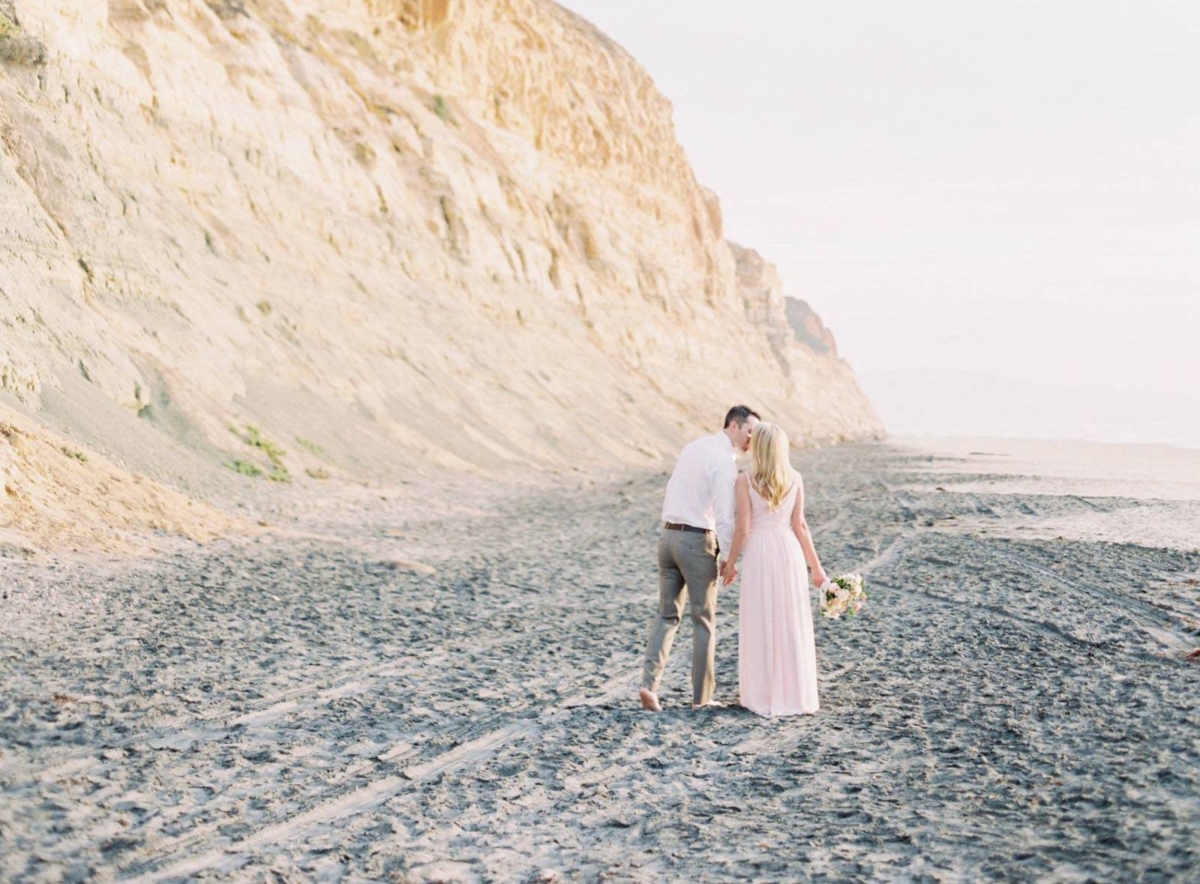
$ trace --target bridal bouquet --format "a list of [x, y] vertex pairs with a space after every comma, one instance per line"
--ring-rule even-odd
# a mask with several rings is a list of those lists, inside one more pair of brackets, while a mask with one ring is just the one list
[[848, 618], [860, 610], [868, 597], [865, 588], [865, 583], [861, 575], [853, 573], [832, 577], [825, 585], [819, 588], [820, 596], [820, 611], [826, 618], [839, 619], [844, 613]]

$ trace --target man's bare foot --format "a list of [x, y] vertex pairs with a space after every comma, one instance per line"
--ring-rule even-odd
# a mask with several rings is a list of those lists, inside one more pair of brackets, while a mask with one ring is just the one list
[[691, 709], [696, 710], [710, 708], [724, 708], [726, 704], [715, 700], [710, 700], [709, 702], [702, 704], [693, 704]]
[[644, 688], [639, 691], [639, 695], [643, 709], [658, 713], [662, 711], [658, 700], [654, 692]]

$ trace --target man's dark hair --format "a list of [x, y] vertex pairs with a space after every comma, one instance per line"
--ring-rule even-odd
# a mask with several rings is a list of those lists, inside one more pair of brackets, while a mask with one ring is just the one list
[[761, 416], [756, 412], [747, 406], [743, 405], [737, 405], [729, 409], [726, 414], [723, 428], [727, 428], [731, 422], [741, 426], [745, 424], [751, 416], [761, 421]]

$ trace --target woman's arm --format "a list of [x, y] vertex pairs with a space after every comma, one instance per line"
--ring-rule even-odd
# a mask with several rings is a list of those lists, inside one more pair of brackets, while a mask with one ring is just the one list
[[796, 472], [795, 477], [798, 487], [796, 501], [792, 515], [792, 528], [802, 548], [810, 573], [813, 585], [819, 587], [824, 585], [828, 578], [823, 569], [813, 543], [810, 530], [805, 517], [804, 508], [804, 490], [802, 478]]
[[736, 564], [750, 530], [751, 520], [751, 502], [749, 496], [749, 481], [747, 475], [743, 474], [738, 476], [735, 485], [736, 520], [732, 543], [726, 563], [725, 570], [722, 576], [724, 587], [731, 584], [737, 573]]

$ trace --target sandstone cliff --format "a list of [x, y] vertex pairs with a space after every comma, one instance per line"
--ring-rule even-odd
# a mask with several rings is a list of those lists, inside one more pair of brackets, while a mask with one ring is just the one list
[[748, 321], [764, 338], [784, 378], [792, 385], [786, 418], [778, 418], [800, 443], [828, 440], [875, 437], [882, 432], [873, 408], [859, 389], [849, 365], [839, 357], [833, 336], [806, 301], [785, 296], [782, 281], [776, 267], [763, 259], [757, 251], [728, 242], [728, 247], [735, 260], [736, 283]]
[[778, 280], [755, 281], [723, 239], [718, 201], [698, 185], [673, 134], [670, 105], [632, 58], [585, 21], [543, 0], [0, 0], [0, 394], [30, 420], [163, 481], [215, 494], [254, 476], [311, 481], [306, 475], [400, 475], [414, 471], [654, 462], [738, 400], [754, 403], [806, 441], [874, 436], [881, 430], [845, 363], [790, 330]]

